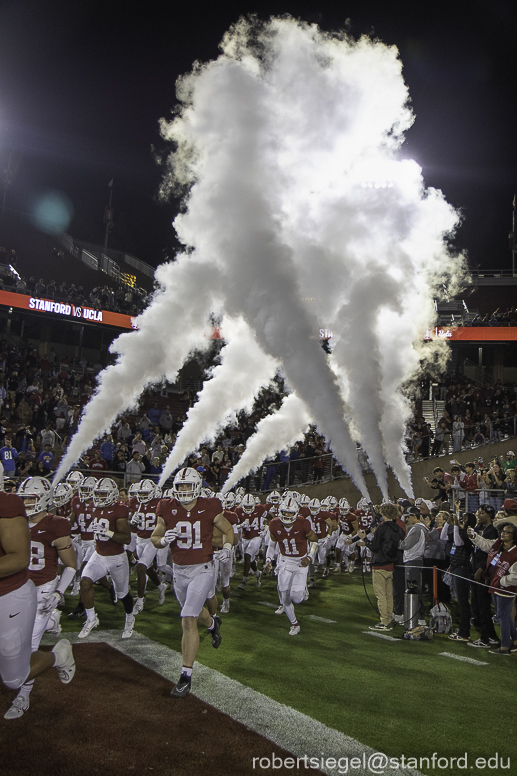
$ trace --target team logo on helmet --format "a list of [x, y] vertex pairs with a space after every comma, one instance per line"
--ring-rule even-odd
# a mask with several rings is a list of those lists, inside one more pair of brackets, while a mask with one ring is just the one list
[[134, 484], [135, 487], [131, 495], [136, 497], [140, 504], [146, 504], [156, 497], [156, 485], [151, 479], [145, 479], [137, 483], [133, 483], [130, 489], [130, 491]]

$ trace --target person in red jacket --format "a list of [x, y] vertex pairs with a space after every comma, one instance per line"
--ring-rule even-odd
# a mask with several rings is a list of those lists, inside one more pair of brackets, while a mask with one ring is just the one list
[[499, 537], [496, 541], [482, 538], [473, 529], [469, 529], [469, 536], [472, 542], [483, 551], [488, 552], [487, 565], [483, 576], [489, 579], [489, 591], [492, 595], [501, 633], [501, 646], [497, 649], [490, 650], [493, 654], [510, 655], [511, 645], [517, 645], [517, 631], [512, 614], [513, 605], [517, 591], [517, 527], [511, 523], [504, 523], [498, 527]]

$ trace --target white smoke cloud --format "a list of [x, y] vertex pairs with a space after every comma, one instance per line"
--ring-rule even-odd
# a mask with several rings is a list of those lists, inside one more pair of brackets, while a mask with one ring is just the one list
[[227, 344], [220, 350], [221, 363], [211, 370], [211, 379], [205, 381], [197, 403], [188, 411], [186, 422], [178, 434], [175, 445], [164, 467], [160, 480], [161, 485], [177, 469], [187, 455], [196, 450], [202, 441], [212, 441], [225, 426], [236, 423], [236, 413], [241, 410], [251, 412], [255, 397], [274, 375], [280, 364], [261, 351], [251, 331], [241, 318], [235, 320], [224, 318], [221, 327], [222, 336], [227, 339]]
[[[179, 109], [170, 123], [162, 119], [162, 133], [172, 144], [162, 193], [188, 187], [184, 210], [174, 221], [179, 238], [188, 249], [175, 266], [159, 268], [162, 289], [139, 320], [140, 332], [120, 337], [115, 346], [120, 361], [105, 374], [58, 474], [135, 399], [144, 385], [174, 375], [203, 338], [202, 329], [213, 308], [241, 323], [228, 330], [228, 350], [189, 415], [167, 464], [167, 474], [204, 438], [210, 438], [269, 381], [277, 363], [292, 394], [281, 407], [276, 427], [273, 415], [260, 424], [231, 480], [259, 466], [264, 458], [298, 438], [310, 416], [363, 495], [368, 494], [355, 449], [358, 440], [366, 452], [382, 492], [387, 496], [387, 469], [391, 467], [405, 491], [412, 493], [410, 472], [403, 455], [403, 436], [409, 408], [400, 388], [418, 369], [422, 356], [432, 358], [442, 345], [421, 347], [422, 334], [434, 323], [433, 297], [444, 276], [451, 287], [458, 284], [464, 261], [449, 254], [446, 237], [457, 227], [458, 215], [437, 190], [426, 190], [418, 164], [400, 157], [404, 134], [413, 122], [397, 50], [366, 38], [356, 42], [340, 34], [323, 34], [317, 27], [288, 19], [273, 19], [265, 24], [242, 20], [224, 36], [221, 57], [184, 76], [178, 83]], [[243, 359], [243, 369], [249, 380], [235, 379], [235, 358], [251, 340], [257, 366]], [[321, 326], [334, 330], [334, 352], [328, 359], [316, 339]], [[118, 394], [114, 387], [124, 374], [129, 383]], [[232, 375], [236, 384], [221, 396], [221, 386], [232, 386]]]

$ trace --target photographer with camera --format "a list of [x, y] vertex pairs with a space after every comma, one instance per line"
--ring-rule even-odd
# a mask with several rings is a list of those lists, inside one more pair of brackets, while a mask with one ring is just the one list
[[404, 539], [404, 530], [397, 524], [398, 510], [396, 505], [391, 503], [381, 504], [378, 510], [379, 516], [372, 524], [368, 535], [363, 531], [358, 531], [358, 535], [372, 552], [372, 578], [374, 591], [377, 599], [380, 617], [380, 622], [369, 628], [378, 631], [390, 631], [393, 615], [393, 572], [397, 557], [399, 542]]

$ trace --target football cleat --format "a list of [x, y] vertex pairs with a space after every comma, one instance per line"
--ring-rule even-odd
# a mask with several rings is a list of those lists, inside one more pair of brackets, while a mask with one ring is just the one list
[[21, 696], [17, 696], [13, 702], [11, 706], [4, 715], [4, 719], [16, 719], [21, 717], [29, 708], [30, 702], [28, 697], [24, 698]]
[[186, 697], [189, 693], [191, 689], [191, 676], [187, 676], [186, 674], [182, 673], [179, 680], [174, 687], [171, 692], [171, 697], [176, 698], [182, 698]]
[[242, 581], [244, 582], [241, 582], [237, 589], [240, 590], [246, 590], [246, 582]]
[[315, 581], [312, 579], [311, 579], [308, 584], [308, 588], [312, 589], [316, 587]]
[[76, 580], [75, 579], [72, 590], [70, 594], [73, 598], [79, 596], [80, 592], [80, 578]]
[[67, 618], [72, 620], [75, 619], [80, 619], [86, 616], [84, 605], [80, 601], [75, 609], [67, 615]]
[[281, 605], [275, 610], [275, 614], [278, 615], [280, 615], [284, 613], [284, 607], [285, 606]]
[[165, 583], [161, 583], [158, 587], [158, 604], [162, 606], [165, 601], [165, 597], [167, 586]]
[[262, 572], [261, 572], [257, 570], [256, 575], [256, 586], [258, 589], [261, 585]]
[[83, 626], [82, 631], [78, 634], [78, 638], [83, 639], [89, 636], [91, 632], [94, 628], [98, 627], [100, 623], [97, 615], [92, 619], [87, 619]]
[[47, 625], [46, 631], [51, 634], [59, 636], [61, 633], [61, 624], [60, 626], [61, 611], [53, 610], [48, 620]]
[[71, 682], [74, 677], [76, 670], [76, 664], [73, 655], [71, 643], [66, 639], [62, 639], [53, 647], [52, 651], [55, 656], [55, 660], [54, 667], [56, 667], [60, 679], [62, 683], [67, 684]]
[[304, 595], [304, 599], [303, 600], [305, 601], [309, 599], [309, 591], [307, 585], [305, 591]]
[[329, 569], [327, 566], [323, 571], [322, 577], [325, 578], [329, 576]]
[[300, 627], [298, 623], [292, 625], [289, 631], [289, 635], [292, 636], [298, 635], [300, 632]]
[[230, 609], [230, 603], [229, 599], [224, 599], [220, 610], [221, 613], [228, 613]]
[[133, 614], [126, 615], [124, 631], [122, 633], [122, 639], [129, 639], [133, 635], [135, 620], [135, 618]]
[[132, 612], [133, 616], [135, 616], [142, 612], [144, 608], [144, 600], [142, 599], [137, 598], [134, 604], [133, 610]]
[[221, 619], [216, 615], [213, 616], [214, 627], [208, 631], [210, 633], [212, 641], [212, 648], [218, 649], [221, 643], [222, 639], [220, 632]]

